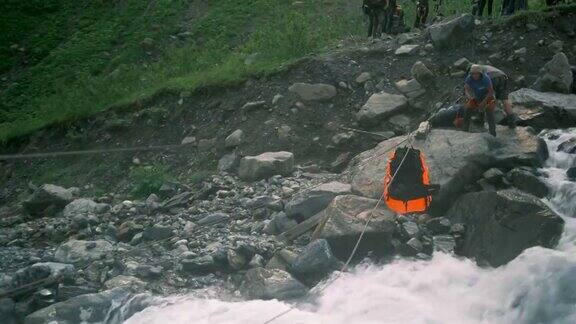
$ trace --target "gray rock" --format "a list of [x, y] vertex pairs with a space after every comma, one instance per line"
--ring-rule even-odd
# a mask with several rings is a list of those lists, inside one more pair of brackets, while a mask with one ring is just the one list
[[263, 108], [265, 106], [266, 102], [264, 101], [256, 101], [252, 102], [249, 102], [243, 105], [241, 108], [242, 111], [247, 112]]
[[390, 124], [394, 125], [395, 126], [404, 130], [409, 126], [410, 126], [411, 121], [409, 117], [405, 115], [401, 114], [400, 115], [396, 115], [390, 118], [389, 120]]
[[244, 135], [243, 131], [239, 129], [238, 129], [231, 133], [225, 140], [225, 145], [227, 148], [232, 147], [236, 147], [242, 144]]
[[109, 205], [97, 203], [90, 199], [81, 198], [73, 201], [65, 206], [63, 213], [64, 217], [71, 219], [78, 216], [87, 216], [96, 214], [104, 212], [108, 209]]
[[418, 225], [415, 222], [411, 221], [406, 221], [401, 224], [401, 233], [407, 237], [409, 238], [416, 237], [420, 235], [420, 229]]
[[50, 207], [54, 207], [57, 211], [61, 210], [69, 203], [73, 200], [73, 196], [71, 192], [64, 188], [50, 184], [45, 184], [36, 189], [32, 195], [27, 200], [22, 203], [24, 208], [30, 215], [39, 215]]
[[[432, 183], [440, 184], [441, 188], [433, 200], [430, 212], [434, 215], [440, 216], [465, 189], [468, 185], [473, 184], [480, 178], [484, 172], [495, 164], [531, 164], [538, 165], [542, 163], [542, 159], [538, 153], [538, 138], [523, 128], [519, 127], [514, 130], [498, 127], [498, 137], [494, 138], [485, 133], [468, 133], [445, 129], [432, 129], [426, 138], [412, 143], [414, 147], [420, 149], [424, 155]], [[406, 136], [400, 136], [382, 142], [374, 149], [364, 152], [353, 159], [348, 168], [353, 192], [376, 199], [380, 198], [383, 193], [382, 178], [386, 172], [387, 158], [374, 159], [373, 156], [387, 156], [389, 151], [406, 140]]]
[[332, 137], [332, 141], [335, 145], [340, 146], [347, 145], [351, 142], [354, 137], [355, 134], [352, 132], [343, 132], [345, 133], [340, 133], [335, 135]]
[[434, 86], [436, 82], [436, 78], [433, 72], [421, 61], [416, 61], [411, 69], [411, 73], [414, 79], [415, 79], [421, 84], [426, 87]]
[[216, 140], [215, 138], [211, 138], [209, 139], [200, 139], [197, 146], [199, 152], [208, 152], [213, 151], [216, 146]]
[[473, 38], [475, 25], [473, 16], [469, 14], [465, 14], [461, 16], [448, 21], [435, 24], [429, 27], [428, 32], [435, 48], [442, 49], [446, 49], [456, 47], [464, 44]]
[[[352, 195], [342, 195], [334, 198], [324, 212], [327, 219], [324, 229], [321, 233], [320, 237], [326, 239], [332, 248], [333, 253], [340, 259], [344, 260], [348, 258], [360, 234], [364, 229], [367, 218], [376, 205], [378, 200]], [[381, 204], [373, 213], [370, 224], [366, 230], [365, 236], [358, 248], [357, 257], [362, 258], [370, 251], [376, 256], [388, 256], [394, 252], [392, 244], [392, 237], [396, 230], [396, 215]]]
[[399, 81], [395, 83], [396, 88], [403, 94], [407, 97], [410, 98], [417, 98], [421, 96], [426, 93], [426, 91], [419, 82], [415, 79], [405, 80], [405, 79]]
[[450, 220], [444, 217], [436, 217], [438, 218], [433, 218], [427, 221], [426, 224], [426, 228], [432, 232], [432, 234], [438, 235], [439, 234], [447, 234], [450, 232], [451, 228], [451, 224]]
[[278, 212], [280, 213], [275, 213], [272, 217], [271, 221], [264, 227], [264, 232], [271, 235], [275, 235], [280, 234], [294, 227], [298, 224], [294, 219], [290, 218], [283, 212]]
[[558, 146], [557, 151], [559, 152], [563, 152], [569, 154], [576, 154], [576, 138], [572, 138], [568, 140], [563, 142]]
[[487, 180], [490, 184], [498, 184], [504, 175], [504, 174], [500, 169], [496, 168], [490, 168], [490, 169], [483, 173], [483, 178]]
[[289, 87], [289, 91], [298, 95], [302, 99], [308, 101], [322, 101], [331, 99], [337, 95], [337, 91], [335, 86], [320, 83], [316, 84], [300, 83], [296, 83]]
[[420, 253], [424, 250], [424, 247], [421, 241], [417, 238], [411, 238], [405, 245], [404, 251], [404, 255], [415, 256]]
[[383, 92], [372, 95], [356, 115], [358, 121], [362, 124], [367, 125], [371, 125], [379, 123], [383, 119], [400, 110], [408, 106], [408, 101], [406, 97], [402, 95], [399, 95]]
[[526, 249], [535, 246], [541, 246], [549, 248], [555, 247], [563, 231], [564, 225], [564, 220], [538, 199], [532, 195], [515, 190], [505, 190], [497, 192], [489, 191], [477, 192], [467, 194], [458, 199], [446, 215], [452, 222], [465, 224], [466, 230], [461, 251], [464, 256], [474, 258], [481, 263], [487, 263], [493, 266], [500, 266], [512, 260]]
[[106, 320], [113, 322], [117, 322], [121, 320], [109, 315], [119, 313], [120, 309], [130, 296], [129, 290], [122, 288], [118, 288], [94, 294], [86, 294], [61, 302], [52, 305], [37, 311], [27, 316], [24, 322], [26, 324], [49, 324], [60, 323], [64, 324], [81, 323], [102, 323]]
[[117, 236], [118, 239], [123, 242], [130, 242], [135, 235], [143, 231], [143, 226], [134, 222], [129, 220], [123, 223], [118, 227]]
[[16, 324], [16, 317], [17, 317], [16, 313], [15, 304], [13, 300], [9, 298], [0, 298], [0, 319], [2, 319], [3, 323], [4, 324]]
[[273, 97], [272, 101], [272, 105], [277, 105], [280, 101], [280, 100], [284, 98], [284, 96], [280, 94], [277, 94]]
[[246, 266], [248, 264], [249, 260], [248, 260], [241, 254], [231, 249], [227, 251], [227, 257], [228, 265], [234, 270], [240, 270]]
[[59, 246], [55, 253], [54, 258], [57, 262], [73, 264], [82, 267], [87, 265], [93, 261], [103, 258], [108, 253], [112, 252], [114, 248], [112, 244], [103, 240], [89, 241], [71, 240]]
[[396, 41], [397, 41], [399, 45], [402, 45], [414, 42], [420, 35], [419, 33], [402, 33], [396, 37]]
[[576, 180], [576, 167], [572, 167], [568, 169], [566, 173], [567, 178], [572, 181]]
[[37, 263], [19, 270], [15, 272], [12, 281], [12, 287], [19, 287], [34, 282], [45, 279], [72, 279], [75, 274], [75, 267], [71, 264], [51, 262], [47, 262], [43, 263]]
[[395, 52], [395, 55], [400, 56], [408, 56], [412, 55], [418, 50], [420, 46], [418, 45], [402, 45], [402, 46], [398, 48]]
[[162, 203], [162, 207], [167, 210], [178, 207], [185, 207], [188, 203], [191, 197], [192, 197], [192, 193], [188, 191], [187, 191], [180, 193], [168, 199]]
[[308, 290], [304, 285], [290, 275], [289, 273], [279, 269], [273, 269], [255, 268], [247, 271], [245, 279], [240, 288], [242, 295], [251, 299], [262, 299], [266, 300], [271, 299], [275, 299], [282, 300], [298, 298], [307, 294]]
[[285, 210], [288, 217], [301, 220], [307, 219], [326, 208], [333, 198], [339, 195], [349, 194], [351, 191], [351, 187], [349, 184], [338, 182], [330, 182], [316, 187], [311, 190], [297, 195], [285, 205]]
[[193, 259], [185, 259], [181, 261], [182, 269], [184, 271], [198, 274], [202, 274], [209, 273], [217, 269], [217, 267], [213, 257], [209, 255]]
[[356, 83], [362, 84], [371, 79], [372, 77], [370, 73], [368, 72], [363, 72], [355, 79]]
[[289, 176], [294, 170], [294, 157], [293, 153], [281, 151], [282, 152], [269, 152], [261, 154], [257, 156], [247, 156], [241, 159], [239, 170], [239, 177], [246, 181], [256, 181], [262, 179], [266, 179], [275, 175]]
[[291, 265], [297, 259], [297, 254], [291, 251], [286, 249], [281, 250], [276, 252], [266, 265], [266, 269], [279, 269], [285, 271], [287, 271]]
[[509, 172], [506, 176], [509, 182], [515, 187], [523, 191], [534, 195], [540, 198], [547, 196], [549, 192], [548, 186], [541, 180], [538, 177], [526, 170], [518, 168], [515, 168]]
[[548, 92], [542, 92], [531, 89], [523, 88], [509, 94], [510, 100], [515, 104], [519, 106], [526, 106], [531, 107], [538, 106], [545, 107], [545, 109], [552, 109], [549, 107], [556, 107], [565, 110], [572, 118], [576, 118], [576, 94], [564, 94]]
[[472, 64], [468, 59], [464, 57], [459, 59], [453, 63], [453, 67], [458, 70], [463, 71], [467, 71], [468, 69]]
[[239, 157], [235, 151], [230, 153], [223, 155], [218, 162], [218, 171], [223, 172], [231, 172], [236, 169], [238, 165], [240, 160]]
[[219, 223], [226, 222], [230, 220], [230, 216], [229, 215], [224, 213], [216, 212], [217, 213], [212, 213], [200, 219], [197, 223], [198, 226], [207, 226]]
[[556, 40], [554, 41], [548, 45], [548, 49], [553, 53], [555, 53], [555, 54], [563, 51], [563, 45], [564, 45], [563, 41], [560, 40]]
[[149, 241], [154, 241], [166, 239], [173, 236], [174, 234], [173, 228], [166, 226], [158, 225], [154, 225], [154, 226], [146, 228], [143, 232], [143, 239]]
[[555, 55], [541, 70], [538, 78], [533, 85], [532, 88], [539, 91], [548, 92], [555, 92], [569, 94], [572, 92], [573, 76], [570, 64], [568, 58], [564, 53], [560, 52]]
[[195, 145], [197, 140], [196, 141], [196, 137], [192, 136], [186, 136], [181, 142], [182, 145]]
[[319, 239], [307, 245], [290, 266], [289, 271], [297, 278], [305, 282], [314, 283], [325, 278], [333, 271], [338, 270], [340, 263], [333, 254], [329, 244], [325, 239]]
[[124, 288], [128, 289], [131, 291], [136, 292], [140, 291], [144, 289], [146, 285], [146, 283], [139, 279], [135, 277], [131, 276], [120, 275], [106, 281], [104, 284], [105, 289]]

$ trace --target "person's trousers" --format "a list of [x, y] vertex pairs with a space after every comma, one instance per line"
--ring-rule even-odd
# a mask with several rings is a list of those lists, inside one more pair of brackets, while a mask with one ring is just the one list
[[465, 109], [463, 126], [464, 131], [468, 132], [470, 128], [470, 123], [472, 115], [476, 112], [485, 113], [489, 128], [489, 132], [492, 136], [496, 136], [496, 127], [495, 120], [494, 111], [496, 107], [496, 102], [494, 98], [489, 98], [484, 106], [482, 107], [479, 102], [473, 99], [468, 101], [465, 105]]

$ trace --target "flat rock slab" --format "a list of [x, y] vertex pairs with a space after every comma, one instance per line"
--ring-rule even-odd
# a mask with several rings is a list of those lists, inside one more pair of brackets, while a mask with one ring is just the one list
[[474, 23], [474, 17], [468, 13], [448, 21], [432, 25], [428, 29], [432, 42], [435, 48], [446, 49], [456, 47], [472, 39], [475, 26]]
[[326, 84], [319, 83], [315, 84], [301, 83], [295, 83], [289, 87], [289, 91], [298, 95], [302, 99], [308, 101], [322, 101], [331, 99], [337, 95], [337, 90], [334, 86]]
[[509, 94], [510, 99], [514, 104], [527, 107], [542, 107], [550, 109], [555, 107], [566, 110], [566, 112], [574, 118], [576, 118], [576, 94], [565, 94], [550, 92], [541, 92], [533, 89], [523, 88]]
[[[519, 163], [531, 165], [542, 163], [538, 151], [538, 140], [536, 136], [529, 133], [526, 129], [519, 127], [514, 130], [498, 127], [498, 137], [494, 138], [486, 133], [468, 133], [456, 130], [438, 129], [433, 129], [424, 140], [413, 140], [413, 146], [422, 151], [429, 170], [431, 182], [442, 186], [441, 191], [434, 197], [432, 210], [441, 213], [463, 192], [465, 186], [472, 183], [481, 178], [483, 173], [494, 165]], [[383, 193], [383, 181], [388, 161], [396, 146], [406, 145], [406, 136], [400, 136], [382, 142], [374, 149], [361, 153], [352, 160], [348, 169], [350, 175], [349, 179], [354, 193], [377, 200]]]
[[394, 113], [408, 106], [408, 101], [405, 96], [381, 92], [382, 93], [373, 94], [356, 115], [358, 121], [365, 125], [375, 124]]

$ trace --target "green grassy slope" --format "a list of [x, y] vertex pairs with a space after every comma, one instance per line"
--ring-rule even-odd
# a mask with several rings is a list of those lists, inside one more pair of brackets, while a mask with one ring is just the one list
[[[278, 0], [28, 0], [5, 0], [0, 2], [0, 142], [35, 131], [49, 125], [71, 121], [97, 113], [106, 109], [144, 99], [163, 90], [193, 90], [202, 86], [236, 82], [250, 75], [273, 71], [284, 63], [321, 50], [346, 37], [364, 35], [360, 10], [361, 0], [309, 0], [298, 2]], [[469, 10], [469, 0], [444, 0], [443, 12], [448, 15]], [[412, 24], [414, 3], [407, 0], [399, 2], [405, 6], [407, 24]], [[255, 64], [245, 65], [246, 58], [255, 53]], [[500, 0], [496, 0], [494, 5], [499, 6]]]

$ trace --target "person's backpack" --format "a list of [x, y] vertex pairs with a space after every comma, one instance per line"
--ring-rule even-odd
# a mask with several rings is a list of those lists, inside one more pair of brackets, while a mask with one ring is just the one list
[[388, 208], [400, 214], [426, 212], [432, 200], [432, 193], [439, 187], [430, 184], [429, 173], [423, 156], [419, 149], [405, 147], [395, 149], [388, 163], [385, 179], [384, 198]]

